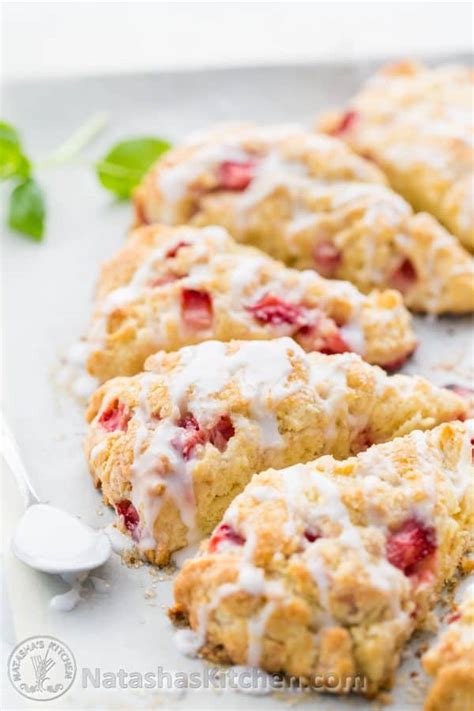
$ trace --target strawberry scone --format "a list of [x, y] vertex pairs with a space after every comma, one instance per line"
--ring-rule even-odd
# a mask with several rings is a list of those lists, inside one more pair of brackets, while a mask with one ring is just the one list
[[185, 563], [175, 582], [175, 605], [170, 614], [177, 623], [189, 624], [192, 629], [179, 632], [181, 644], [213, 661], [262, 667], [266, 671], [283, 673], [310, 682], [326, 680], [328, 691], [345, 692], [348, 679], [363, 681], [360, 689], [370, 696], [391, 685], [404, 643], [434, 605], [443, 582], [452, 576], [468, 542], [468, 531], [473, 522], [471, 442], [474, 422], [444, 424], [429, 432], [417, 431], [341, 462], [329, 456], [280, 470], [270, 470], [254, 476], [242, 494], [235, 499], [197, 557]]
[[103, 381], [118, 375], [132, 375], [142, 370], [146, 357], [159, 350], [171, 351], [207, 340], [258, 339], [292, 336], [305, 350], [332, 353], [351, 351], [358, 352], [369, 362], [393, 369], [399, 368], [417, 346], [410, 315], [397, 291], [373, 292], [365, 297], [350, 283], [324, 279], [315, 272], [292, 270], [252, 247], [239, 245], [220, 227], [183, 227], [149, 226], [135, 230], [122, 250], [104, 266], [99, 284], [97, 303], [88, 340], [89, 357], [87, 363], [89, 373]]
[[425, 711], [468, 711], [474, 709], [474, 582], [465, 591], [459, 610], [450, 616], [448, 628], [441, 634], [436, 644], [423, 656], [422, 661], [424, 668], [435, 680], [426, 700]]
[[380, 368], [367, 364], [356, 354], [327, 355], [304, 352], [293, 339], [283, 338], [270, 341], [209, 341], [171, 353], [160, 353], [147, 359], [147, 373], [109, 380], [92, 396], [87, 415], [90, 424], [86, 444], [86, 454], [95, 484], [103, 489], [104, 500], [116, 508], [122, 529], [131, 534], [145, 560], [165, 565], [172, 552], [204, 536], [216, 525], [231, 500], [244, 488], [253, 473], [272, 467], [279, 468], [330, 453], [340, 459], [415, 429], [428, 429], [444, 421], [465, 417], [466, 402], [450, 390], [435, 387], [423, 379], [400, 375], [388, 376]]
[[202, 225], [218, 224], [226, 227], [237, 241], [252, 244], [292, 267], [317, 270], [324, 277], [349, 280], [366, 294], [374, 288], [395, 288], [403, 293], [406, 305], [414, 310], [435, 313], [474, 311], [474, 261], [466, 250], [430, 214], [415, 214], [405, 200], [386, 186], [386, 179], [376, 166], [353, 153], [343, 142], [331, 137], [285, 127], [263, 128], [245, 126], [217, 132], [168, 153], [158, 162], [135, 192], [137, 223], [193, 224]]
[[425, 210], [433, 214], [470, 250], [474, 250], [474, 166], [473, 131], [474, 71], [468, 66], [444, 66], [434, 69], [410, 62], [403, 62], [382, 68], [350, 102], [345, 111], [325, 114], [318, 122], [318, 129], [323, 129], [342, 139], [363, 156], [371, 158], [386, 174], [392, 186], [411, 203], [415, 210]]

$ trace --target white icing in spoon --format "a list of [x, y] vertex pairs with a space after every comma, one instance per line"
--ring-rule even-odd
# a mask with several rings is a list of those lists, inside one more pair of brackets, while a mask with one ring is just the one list
[[82, 572], [92, 570], [100, 566], [109, 558], [111, 551], [111, 543], [105, 533], [97, 531], [86, 525], [74, 516], [53, 506], [39, 503], [29, 507], [21, 519], [14, 536], [12, 546], [15, 554], [20, 560], [40, 571], [62, 575], [73, 572]]
[[51, 505], [40, 503], [22, 459], [18, 445], [3, 415], [1, 419], [1, 441], [2, 453], [13, 474], [25, 504], [26, 510], [17, 527], [12, 542], [13, 551], [18, 558], [35, 569], [50, 573], [63, 575], [93, 570], [106, 562], [112, 551], [110, 540], [104, 532], [98, 531], [86, 525], [74, 516]]

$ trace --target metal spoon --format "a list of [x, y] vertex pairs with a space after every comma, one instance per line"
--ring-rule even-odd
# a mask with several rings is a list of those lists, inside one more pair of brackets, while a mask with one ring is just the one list
[[1, 418], [1, 451], [14, 476], [26, 506], [26, 510], [17, 526], [12, 542], [13, 553], [22, 561], [37, 570], [63, 576], [92, 570], [105, 563], [111, 553], [111, 544], [107, 535], [88, 526], [71, 514], [54, 506], [40, 502], [22, 460], [17, 443], [2, 413]]

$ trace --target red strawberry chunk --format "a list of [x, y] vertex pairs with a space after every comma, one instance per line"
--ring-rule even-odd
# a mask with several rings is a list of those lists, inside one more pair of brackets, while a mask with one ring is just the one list
[[199, 430], [200, 428], [199, 424], [195, 417], [191, 413], [187, 413], [177, 422], [178, 426], [184, 429], [189, 430]]
[[358, 113], [354, 110], [349, 110], [342, 116], [340, 121], [338, 125], [330, 133], [335, 136], [339, 136], [351, 130], [355, 125], [358, 119]]
[[186, 413], [178, 422], [178, 427], [182, 428], [186, 431], [174, 437], [171, 443], [174, 448], [181, 453], [184, 459], [187, 460], [192, 456], [194, 448], [201, 444], [205, 444], [207, 440], [207, 434], [200, 426], [196, 419], [191, 413]]
[[189, 242], [187, 242], [183, 240], [181, 240], [173, 247], [169, 249], [166, 253], [166, 258], [172, 258], [176, 257], [176, 256], [182, 247], [189, 246]]
[[459, 611], [450, 614], [446, 617], [446, 621], [449, 625], [450, 624], [457, 621], [462, 618], [462, 613]]
[[257, 303], [245, 307], [253, 316], [258, 321], [265, 324], [278, 325], [287, 324], [302, 327], [306, 325], [307, 321], [304, 307], [287, 302], [280, 298], [271, 294], [265, 294]]
[[209, 542], [209, 552], [216, 552], [221, 543], [224, 541], [234, 545], [240, 546], [245, 543], [245, 538], [235, 531], [230, 525], [223, 523], [215, 530]]
[[222, 415], [213, 427], [211, 427], [208, 433], [209, 441], [221, 452], [225, 451], [229, 440], [234, 436], [235, 430], [232, 421], [228, 415]]
[[402, 293], [406, 293], [413, 287], [417, 280], [417, 273], [415, 268], [411, 261], [407, 258], [405, 258], [391, 275], [389, 282], [391, 287], [397, 289]]
[[355, 440], [355, 444], [358, 452], [364, 451], [373, 445], [374, 443], [370, 429], [367, 426], [358, 433]]
[[194, 330], [202, 330], [210, 328], [213, 316], [211, 296], [207, 292], [191, 289], [183, 289], [181, 296], [181, 307], [182, 317], [186, 326]]
[[225, 451], [228, 442], [235, 433], [235, 429], [229, 416], [225, 415], [220, 416], [214, 425], [210, 428], [206, 430], [202, 428], [196, 419], [191, 413], [187, 413], [178, 421], [177, 425], [185, 430], [185, 433], [177, 435], [172, 441], [172, 445], [182, 454], [183, 458], [187, 460], [192, 456], [194, 448], [198, 445], [203, 445], [209, 442], [221, 452]]
[[313, 542], [317, 540], [322, 536], [321, 532], [317, 529], [315, 527], [309, 526], [310, 527], [306, 528], [303, 535], [309, 542]]
[[135, 534], [139, 523], [139, 515], [136, 509], [132, 503], [128, 500], [124, 499], [116, 504], [116, 509], [119, 516], [122, 517], [124, 524], [126, 528], [130, 533]]
[[328, 355], [349, 352], [351, 349], [341, 335], [339, 331], [335, 331], [328, 334], [324, 337], [324, 343], [320, 350], [320, 352]]
[[106, 430], [110, 432], [118, 430], [125, 432], [128, 427], [128, 423], [131, 418], [131, 413], [129, 409], [125, 404], [118, 401], [115, 401], [112, 405], [103, 412], [99, 419], [99, 424]]
[[426, 525], [415, 518], [411, 518], [404, 523], [398, 530], [390, 534], [387, 541], [386, 551], [388, 561], [393, 565], [403, 571], [405, 575], [411, 575], [416, 573], [416, 565], [436, 550], [436, 532], [434, 528]]
[[330, 318], [321, 313], [315, 313], [313, 322], [300, 329], [296, 336], [297, 342], [307, 351], [317, 351], [326, 354], [332, 354], [349, 352], [351, 349], [342, 336], [338, 327], [334, 321]]
[[329, 277], [333, 276], [340, 265], [342, 261], [342, 256], [338, 249], [330, 241], [323, 241], [316, 244], [313, 250], [313, 257], [316, 270], [324, 277]]
[[250, 160], [241, 162], [233, 161], [225, 161], [220, 164], [218, 168], [218, 189], [237, 191], [241, 191], [246, 189], [253, 179], [256, 165], [255, 161]]

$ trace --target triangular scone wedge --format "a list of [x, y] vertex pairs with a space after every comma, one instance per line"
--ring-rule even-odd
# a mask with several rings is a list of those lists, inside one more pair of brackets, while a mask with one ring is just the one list
[[89, 355], [87, 363], [89, 373], [103, 381], [118, 375], [131, 375], [141, 371], [147, 356], [159, 350], [170, 351], [207, 340], [258, 339], [292, 336], [305, 350], [331, 353], [356, 351], [369, 362], [393, 369], [400, 367], [417, 346], [410, 315], [397, 291], [374, 292], [364, 296], [350, 283], [324, 279], [315, 272], [292, 270], [252, 247], [238, 245], [220, 226], [208, 228], [151, 226], [134, 230], [124, 248], [104, 266], [98, 287], [97, 302], [88, 340]]
[[383, 174], [372, 164], [355, 154], [340, 141], [329, 136], [312, 134], [301, 129], [245, 127], [211, 135], [208, 139], [179, 148], [165, 155], [145, 178], [135, 195], [137, 221], [176, 224], [191, 222], [198, 225], [217, 224], [226, 227], [236, 240], [254, 245], [291, 266], [300, 269], [315, 269], [324, 277], [349, 280], [365, 293], [374, 288], [397, 288], [403, 293], [406, 305], [416, 311], [435, 313], [474, 311], [474, 262], [468, 252], [433, 218], [425, 214], [415, 215], [407, 202], [386, 186]]
[[465, 591], [460, 605], [457, 611], [448, 617], [448, 626], [439, 636], [436, 642], [422, 658], [423, 667], [435, 680], [429, 692], [424, 707], [424, 711], [468, 711], [474, 704], [474, 582]]
[[342, 462], [328, 456], [281, 470], [270, 470], [254, 476], [242, 494], [235, 499], [197, 558], [185, 563], [175, 582], [175, 605], [170, 614], [179, 623], [189, 623], [193, 631], [180, 633], [188, 648], [214, 661], [253, 666], [305, 679], [340, 694], [353, 689], [369, 695], [391, 686], [404, 644], [435, 603], [444, 581], [453, 575], [465, 549], [473, 522], [472, 421], [441, 425], [428, 433], [417, 431]]
[[86, 416], [90, 424], [86, 444], [86, 454], [94, 481], [102, 488], [105, 501], [116, 507], [124, 528], [131, 532], [144, 558], [159, 564], [167, 563], [172, 552], [210, 532], [230, 502], [244, 487], [253, 473], [272, 466], [279, 468], [298, 462], [310, 460], [329, 452], [340, 459], [417, 428], [428, 429], [444, 421], [465, 417], [466, 402], [450, 390], [435, 387], [423, 379], [401, 375], [389, 376], [380, 368], [366, 364], [357, 354], [325, 355], [305, 352], [291, 339], [283, 338], [270, 341], [210, 341], [172, 353], [153, 356], [147, 361], [148, 373], [109, 380], [93, 396]]
[[450, 65], [432, 69], [409, 61], [385, 67], [373, 76], [342, 112], [328, 112], [319, 118], [316, 127], [342, 139], [363, 156], [371, 158], [386, 174], [393, 188], [406, 198], [416, 210], [425, 210], [436, 216], [469, 250], [474, 251], [474, 190], [473, 107], [474, 73], [471, 67]]

